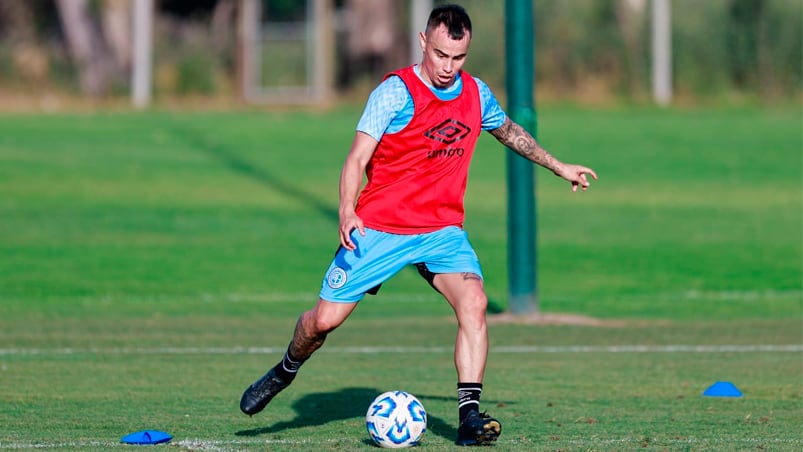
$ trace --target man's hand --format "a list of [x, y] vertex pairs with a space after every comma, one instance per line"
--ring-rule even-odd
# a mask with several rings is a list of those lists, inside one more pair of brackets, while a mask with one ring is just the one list
[[341, 214], [339, 229], [340, 241], [343, 247], [350, 251], [356, 250], [356, 244], [351, 239], [350, 234], [355, 229], [359, 230], [360, 235], [365, 236], [365, 229], [362, 220], [353, 212], [346, 214]]
[[597, 178], [597, 174], [591, 169], [585, 166], [570, 164], [562, 164], [553, 172], [571, 183], [573, 192], [577, 191], [578, 185], [584, 192], [589, 187], [590, 183], [587, 178], [587, 174], [591, 175], [595, 181]]

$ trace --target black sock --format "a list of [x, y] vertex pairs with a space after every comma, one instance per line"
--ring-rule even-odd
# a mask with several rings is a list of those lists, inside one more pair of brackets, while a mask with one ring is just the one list
[[305, 360], [298, 359], [293, 357], [288, 346], [288, 349], [284, 356], [282, 361], [277, 364], [274, 369], [278, 377], [285, 381], [286, 383], [290, 383], [295, 377], [298, 370], [304, 362]]
[[479, 403], [483, 385], [480, 383], [457, 383], [459, 416], [461, 423], [465, 418], [471, 410], [479, 412]]

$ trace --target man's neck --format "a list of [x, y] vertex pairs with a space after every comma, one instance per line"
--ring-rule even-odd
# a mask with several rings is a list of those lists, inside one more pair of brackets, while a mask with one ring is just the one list
[[460, 73], [456, 76], [452, 84], [446, 87], [438, 87], [432, 84], [422, 73], [420, 68], [420, 64], [416, 64], [414, 67], [414, 71], [420, 80], [431, 89], [446, 93], [454, 90], [459, 88], [460, 82]]

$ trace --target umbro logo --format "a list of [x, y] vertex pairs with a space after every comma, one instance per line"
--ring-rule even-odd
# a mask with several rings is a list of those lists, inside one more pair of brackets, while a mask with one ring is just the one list
[[447, 145], [450, 145], [466, 137], [472, 130], [466, 125], [454, 119], [447, 119], [436, 126], [426, 131], [424, 135], [429, 138], [443, 143]]

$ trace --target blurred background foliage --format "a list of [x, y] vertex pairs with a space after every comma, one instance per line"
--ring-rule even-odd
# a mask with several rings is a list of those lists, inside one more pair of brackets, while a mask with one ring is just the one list
[[[762, 103], [799, 104], [803, 71], [801, 23], [803, 4], [800, 0], [672, 0], [673, 79], [675, 103]], [[46, 104], [49, 99], [80, 98], [128, 100], [130, 61], [130, 31], [124, 15], [129, 0], [0, 0], [0, 108], [29, 99]], [[650, 0], [534, 0], [536, 44], [536, 91], [538, 99], [593, 104], [651, 103]], [[154, 61], [155, 101], [191, 97], [238, 101], [237, 19], [238, 0], [155, 0]], [[334, 65], [332, 85], [340, 98], [361, 98], [386, 71], [410, 62], [408, 0], [333, 0], [336, 42], [332, 43]], [[485, 80], [502, 96], [505, 79], [504, 24], [504, 0], [462, 0], [474, 23], [474, 37], [466, 69]], [[69, 43], [62, 9], [71, 2], [86, 4], [91, 33], [94, 58], [81, 60]], [[393, 46], [375, 46], [367, 51], [358, 44], [365, 25], [358, 22], [361, 8], [390, 19], [387, 33]], [[274, 21], [300, 21], [306, 16], [306, 0], [263, 0], [263, 15]], [[300, 51], [294, 45], [279, 45], [265, 50], [269, 62], [292, 61]], [[88, 77], [85, 67], [95, 64], [96, 78]]]

